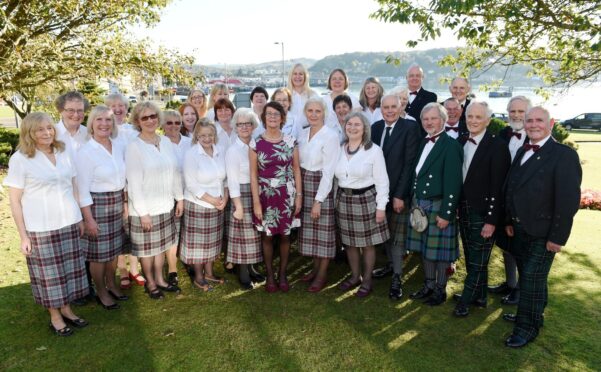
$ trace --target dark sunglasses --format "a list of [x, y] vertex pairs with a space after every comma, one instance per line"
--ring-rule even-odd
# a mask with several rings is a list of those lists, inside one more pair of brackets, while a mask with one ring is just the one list
[[179, 126], [181, 125], [181, 121], [166, 121], [165, 124], [168, 125], [175, 125]]
[[149, 120], [154, 120], [158, 118], [158, 114], [150, 114], [152, 115], [144, 116], [140, 117], [140, 121], [143, 122], [145, 122]]

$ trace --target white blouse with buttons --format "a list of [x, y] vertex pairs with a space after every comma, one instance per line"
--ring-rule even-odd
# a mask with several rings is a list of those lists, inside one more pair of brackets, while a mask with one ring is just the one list
[[79, 193], [79, 201], [80, 207], [84, 207], [94, 204], [90, 193], [111, 192], [122, 190], [125, 188], [125, 144], [120, 140], [111, 140], [112, 151], [108, 152], [105, 147], [93, 139], [90, 139], [78, 152], [76, 161], [77, 171], [77, 185]]
[[73, 179], [76, 175], [76, 169], [72, 162], [70, 155], [66, 152], [55, 152], [56, 165], [52, 163], [42, 152], [36, 150], [35, 155], [31, 158], [18, 151], [11, 156], [7, 175], [3, 182], [4, 186], [23, 190], [21, 203], [26, 230], [32, 232], [44, 232], [57, 230], [81, 221], [82, 217], [80, 209], [74, 196]]
[[185, 182], [185, 187], [184, 198], [191, 202], [207, 208], [216, 208], [211, 204], [200, 199], [205, 193], [214, 197], [220, 197], [224, 195], [224, 189], [226, 181], [225, 153], [221, 147], [213, 144], [213, 156], [209, 156], [200, 144], [194, 144], [186, 153], [184, 160], [184, 166], [183, 170]]
[[230, 198], [240, 197], [240, 184], [250, 184], [249, 159], [249, 146], [237, 138], [235, 142], [228, 150], [225, 157], [228, 189]]
[[178, 144], [173, 143], [178, 164], [178, 170], [182, 171], [183, 167], [183, 165], [184, 157], [186, 153], [192, 146], [192, 138], [181, 135], [180, 140]]
[[322, 175], [315, 198], [316, 201], [323, 202], [332, 189], [333, 178], [339, 156], [340, 148], [338, 136], [333, 130], [324, 125], [318, 132], [313, 135], [313, 138], [309, 139], [310, 132], [311, 128], [304, 129], [299, 140], [299, 147], [300, 167], [308, 171], [321, 171]]
[[348, 159], [345, 148], [341, 147], [335, 171], [335, 176], [338, 182], [338, 186], [342, 188], [359, 189], [375, 185], [377, 209], [381, 210], [385, 210], [389, 197], [389, 183], [384, 156], [379, 146], [373, 144], [369, 150], [365, 150], [362, 145], [359, 151]]
[[55, 125], [56, 132], [56, 136], [57, 140], [61, 141], [65, 144], [67, 152], [72, 158], [73, 162], [79, 149], [88, 141], [88, 132], [87, 127], [80, 124], [78, 129], [73, 136], [67, 129], [62, 120]]
[[[217, 137], [217, 146], [221, 147], [222, 152], [225, 153], [230, 146], [234, 143], [237, 137], [237, 134], [234, 128], [232, 130], [230, 134], [229, 134], [224, 130], [219, 122], [215, 122]], [[231, 124], [234, 125], [236, 124]]]

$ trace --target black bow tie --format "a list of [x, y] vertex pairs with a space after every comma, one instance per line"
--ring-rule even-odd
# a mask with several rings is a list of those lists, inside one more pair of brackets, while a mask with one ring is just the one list
[[437, 138], [440, 136], [440, 133], [436, 135], [431, 137], [426, 137], [426, 141], [432, 141], [430, 142], [435, 143]]
[[446, 130], [447, 132], [452, 130], [453, 131], [457, 132], [459, 131], [458, 127], [454, 126], [456, 127], [450, 126], [446, 126], [445, 128], [445, 132]]
[[511, 129], [509, 131], [509, 135], [510, 137], [514, 136], [518, 139], [521, 140], [522, 136], [522, 133], [516, 132]]
[[526, 142], [523, 146], [523, 147], [525, 151], [532, 150], [534, 152], [538, 151], [540, 148], [540, 146], [538, 145], [534, 145], [527, 143]]
[[410, 92], [410, 95], [417, 95], [418, 92], [417, 91], [414, 91]]
[[475, 139], [471, 138], [467, 138], [467, 141], [473, 143], [475, 145], [477, 145], [478, 144]]

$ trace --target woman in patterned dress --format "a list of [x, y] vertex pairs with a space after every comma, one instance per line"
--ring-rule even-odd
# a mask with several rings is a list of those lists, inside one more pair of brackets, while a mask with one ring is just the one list
[[[265, 132], [255, 141], [250, 144], [251, 150], [249, 154], [250, 164], [251, 186], [253, 204], [254, 222], [258, 230], [262, 232], [263, 253], [267, 272], [266, 290], [271, 293], [276, 292], [278, 288], [284, 292], [289, 290], [286, 272], [290, 245], [289, 235], [292, 228], [299, 226], [301, 222], [297, 219], [302, 203], [302, 188], [299, 157], [294, 138], [282, 134], [281, 129], [286, 121], [286, 112], [281, 104], [274, 102], [268, 102], [262, 114], [262, 120], [265, 126]], [[272, 265], [273, 255], [273, 238], [276, 234], [280, 236], [280, 252], [279, 285], [276, 287]]]

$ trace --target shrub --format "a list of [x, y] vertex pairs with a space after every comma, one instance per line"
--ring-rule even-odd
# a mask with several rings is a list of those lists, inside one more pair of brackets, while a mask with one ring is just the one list
[[169, 110], [169, 109], [173, 110], [177, 110], [181, 105], [182, 104], [180, 101], [176, 100], [172, 100], [166, 103], [165, 110]]
[[0, 167], [7, 167], [8, 163], [10, 157], [16, 150], [19, 140], [19, 130], [0, 127]]
[[564, 143], [568, 137], [569, 133], [564, 127], [561, 123], [557, 123], [553, 126], [552, 131], [552, 135], [555, 140], [560, 143]]
[[581, 191], [580, 209], [601, 210], [601, 191], [590, 189], [585, 189]]
[[498, 133], [509, 124], [506, 123], [502, 120], [498, 118], [492, 118], [488, 127], [488, 131], [493, 135], [498, 135]]

